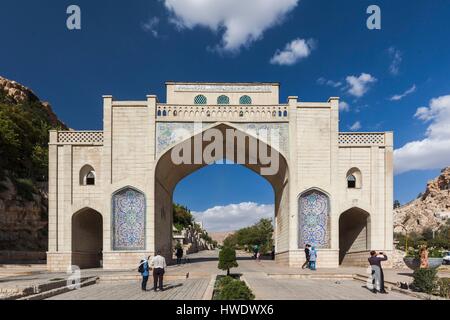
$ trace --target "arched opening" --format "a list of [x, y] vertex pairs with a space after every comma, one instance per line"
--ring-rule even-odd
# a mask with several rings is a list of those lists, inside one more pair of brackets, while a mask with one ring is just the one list
[[84, 269], [89, 268], [97, 268], [102, 266], [103, 240], [103, 222], [102, 215], [98, 212], [90, 208], [86, 208], [76, 213], [72, 216], [72, 264]]
[[228, 96], [222, 95], [217, 98], [217, 104], [220, 105], [226, 105], [230, 104], [230, 101]]
[[240, 97], [240, 104], [243, 105], [250, 105], [252, 104], [252, 100], [250, 96], [246, 95]]
[[79, 174], [79, 181], [80, 185], [84, 186], [91, 185], [95, 185], [96, 175], [94, 168], [90, 165], [86, 165], [82, 167]]
[[363, 210], [358, 208], [353, 208], [342, 213], [339, 219], [339, 247], [340, 251], [339, 256], [339, 263], [345, 265], [367, 265], [367, 251], [370, 250], [370, 214]]
[[353, 168], [349, 170], [348, 171], [346, 175], [347, 187], [349, 189], [358, 189], [362, 188], [362, 176], [361, 171], [357, 168]]
[[354, 175], [351, 175], [347, 176], [347, 187], [350, 189], [352, 189], [356, 188], [356, 179]]
[[[288, 237], [287, 237], [289, 225], [288, 176], [288, 168], [286, 159], [276, 149], [252, 136], [225, 124], [219, 124], [200, 133], [174, 146], [159, 158], [155, 171], [155, 247], [162, 251], [167, 258], [172, 258], [172, 214], [175, 188], [182, 180], [197, 171], [216, 162], [221, 162], [225, 161], [237, 163], [258, 174], [272, 186], [274, 194], [274, 234], [275, 252], [279, 251], [285, 254], [289, 249]], [[265, 149], [269, 158], [278, 160], [276, 171], [268, 173], [271, 164], [261, 157], [261, 153], [254, 154], [250, 151], [255, 144], [258, 150]], [[222, 142], [214, 138], [208, 140], [204, 137], [213, 135], [213, 131], [224, 138]], [[214, 151], [210, 153], [212, 141], [224, 153]], [[201, 150], [200, 161], [194, 157], [199, 148]], [[236, 135], [230, 138], [228, 130]], [[180, 162], [178, 157], [182, 157], [184, 161]], [[200, 141], [200, 147], [194, 143]], [[235, 183], [239, 183], [238, 178]]]
[[194, 99], [194, 104], [199, 105], [205, 105], [207, 104], [207, 100], [206, 96], [202, 95], [197, 95]]
[[300, 235], [298, 244], [299, 248], [304, 248], [305, 245], [308, 244], [317, 248], [330, 248], [330, 203], [328, 195], [321, 191], [316, 189], [312, 189], [300, 195], [298, 207], [299, 211], [299, 233]]

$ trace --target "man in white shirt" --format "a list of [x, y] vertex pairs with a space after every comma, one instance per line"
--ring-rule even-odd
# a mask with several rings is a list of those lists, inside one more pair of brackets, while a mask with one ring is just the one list
[[159, 287], [160, 291], [164, 291], [163, 286], [163, 278], [165, 271], [166, 265], [166, 261], [164, 257], [162, 256], [160, 251], [157, 251], [156, 256], [152, 258], [151, 264], [153, 271], [154, 287], [154, 291], [157, 291], [158, 285], [159, 282]]

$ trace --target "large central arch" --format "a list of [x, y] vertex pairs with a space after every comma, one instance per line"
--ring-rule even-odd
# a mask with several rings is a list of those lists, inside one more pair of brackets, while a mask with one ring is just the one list
[[[163, 252], [167, 257], [171, 257], [172, 235], [172, 207], [174, 190], [179, 182], [192, 173], [214, 162], [225, 158], [232, 160], [239, 159], [238, 155], [246, 154], [245, 161], [239, 163], [260, 175], [270, 183], [274, 191], [275, 199], [275, 252], [287, 251], [289, 243], [288, 230], [289, 209], [288, 188], [288, 163], [285, 157], [276, 148], [252, 135], [244, 132], [227, 123], [221, 123], [212, 126], [201, 132], [197, 133], [167, 150], [163, 153], [156, 163], [155, 174], [155, 249]], [[212, 153], [212, 158], [207, 162], [203, 158], [195, 163], [194, 154], [194, 141], [200, 141], [202, 155], [214, 139], [209, 142], [203, 141], [202, 137], [212, 135], [211, 129], [221, 133], [223, 138], [222, 144], [224, 155]], [[279, 163], [277, 172], [272, 175], [261, 174], [270, 166], [260, 157], [259, 148], [265, 149], [270, 157], [277, 158]], [[182, 147], [191, 152], [191, 164], [184, 163], [180, 164], [174, 163], [171, 154]], [[236, 136], [232, 137], [234, 143], [230, 143], [230, 138], [227, 139], [227, 130], [235, 130], [236, 134], [245, 139], [245, 143], [239, 143]], [[253, 145], [259, 145], [256, 154], [249, 155], [249, 150], [253, 150]], [[226, 155], [233, 155], [231, 159]]]

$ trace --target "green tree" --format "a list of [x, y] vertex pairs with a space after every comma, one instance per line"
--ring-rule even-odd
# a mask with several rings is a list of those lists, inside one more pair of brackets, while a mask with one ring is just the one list
[[230, 246], [244, 248], [249, 248], [257, 244], [260, 248], [260, 252], [264, 254], [272, 250], [273, 242], [273, 228], [271, 219], [261, 219], [259, 222], [252, 226], [244, 228], [239, 230], [233, 235], [228, 237], [224, 243]]
[[401, 207], [400, 201], [399, 200], [395, 200], [393, 205], [393, 209], [396, 209]]
[[236, 260], [236, 252], [234, 248], [228, 247], [223, 247], [221, 251], [219, 253], [219, 261], [218, 268], [222, 270], [226, 270], [227, 272], [227, 276], [231, 275], [230, 274], [230, 269], [234, 267], [238, 267], [238, 264]]
[[187, 207], [178, 204], [174, 204], [173, 207], [173, 223], [177, 229], [178, 230], [180, 231], [193, 225], [194, 223], [194, 219], [190, 211]]

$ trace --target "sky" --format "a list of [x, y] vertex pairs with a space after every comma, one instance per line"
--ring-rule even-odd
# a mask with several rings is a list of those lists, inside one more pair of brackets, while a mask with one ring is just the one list
[[[348, 0], [344, 1], [314, 0], [131, 0], [124, 2], [101, 0], [74, 0], [2, 1], [0, 11], [0, 25], [2, 32], [0, 47], [0, 75], [28, 86], [43, 100], [50, 102], [58, 116], [72, 128], [79, 130], [102, 130], [102, 94], [112, 94], [115, 99], [144, 100], [147, 94], [157, 94], [160, 101], [165, 102], [164, 82], [170, 80], [182, 81], [281, 82], [280, 102], [285, 102], [288, 95], [297, 95], [301, 101], [326, 101], [331, 96], [341, 97], [340, 131], [395, 131], [395, 198], [404, 203], [416, 197], [425, 187], [426, 182], [450, 164], [450, 44], [448, 37], [450, 26], [450, 4], [449, 0], [381, 1]], [[202, 169], [180, 182], [175, 193], [175, 201], [188, 205], [195, 213], [197, 218], [213, 226], [214, 230], [235, 228], [234, 221], [252, 222], [241, 218], [254, 211], [254, 221], [263, 216], [273, 217], [273, 192], [270, 185], [257, 175], [240, 166], [216, 166]], [[81, 30], [68, 30], [66, 8], [76, 4], [81, 10]], [[381, 30], [367, 29], [367, 7], [377, 4], [381, 11]]]

